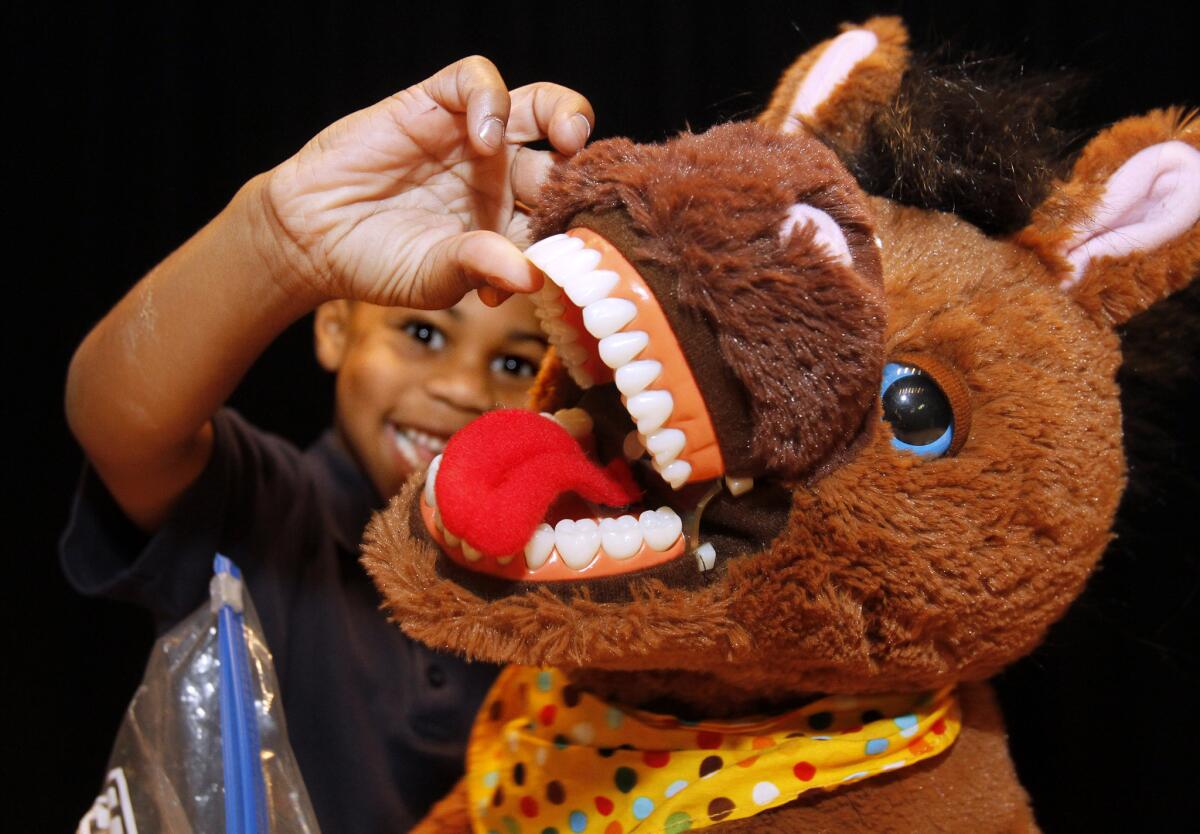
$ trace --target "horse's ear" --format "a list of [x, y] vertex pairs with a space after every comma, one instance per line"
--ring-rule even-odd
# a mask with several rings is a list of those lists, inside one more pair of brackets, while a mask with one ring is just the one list
[[909, 61], [908, 34], [899, 17], [875, 17], [860, 25], [843, 23], [841, 34], [818, 45], [802, 55], [788, 68], [778, 83], [768, 107], [757, 120], [772, 130], [789, 133], [807, 126], [833, 146], [853, 152], [861, 146], [867, 127], [875, 113], [894, 99]]
[[1048, 264], [1062, 287], [1095, 317], [1112, 325], [1119, 324], [1192, 280], [1200, 269], [1200, 118], [1173, 108], [1123, 120], [1088, 142], [1067, 181], [1055, 183], [1049, 195], [1034, 212], [1031, 224], [1016, 236], [1017, 242], [1035, 251]]

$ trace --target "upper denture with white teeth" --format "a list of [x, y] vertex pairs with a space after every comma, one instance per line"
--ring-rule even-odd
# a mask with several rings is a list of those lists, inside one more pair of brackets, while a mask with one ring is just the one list
[[[612, 378], [621, 394], [624, 405], [636, 424], [642, 446], [652, 454], [654, 468], [675, 490], [687, 483], [717, 477], [721, 464], [713, 430], [706, 413], [685, 415], [678, 426], [671, 422], [677, 414], [677, 395], [702, 403], [691, 374], [674, 343], [654, 346], [677, 360], [671, 372], [664, 377], [664, 361], [644, 356], [653, 342], [645, 327], [657, 327], [657, 339], [666, 340], [670, 329], [650, 292], [626, 263], [619, 264], [625, 269], [610, 269], [602, 261], [623, 261], [615, 251], [603, 252], [585, 244], [586, 229], [544, 238], [527, 249], [525, 256], [549, 278], [534, 298], [538, 316], [573, 380], [584, 390]], [[563, 295], [581, 315], [568, 317]], [[687, 453], [704, 449], [705, 460], [697, 462]]]

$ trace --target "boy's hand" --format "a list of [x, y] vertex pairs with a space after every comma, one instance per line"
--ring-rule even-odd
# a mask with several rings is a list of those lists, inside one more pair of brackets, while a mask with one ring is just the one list
[[514, 211], [514, 198], [530, 204], [555, 155], [522, 147], [522, 143], [548, 138], [556, 151], [569, 156], [584, 147], [595, 119], [587, 99], [569, 89], [549, 83], [531, 84], [509, 93], [495, 66], [485, 58], [470, 57], [451, 65], [425, 81], [330, 125], [294, 156], [265, 175], [262, 195], [275, 242], [298, 291], [316, 298], [348, 298], [377, 304], [429, 308], [450, 306], [471, 288], [490, 286], [480, 296], [496, 304], [510, 293], [536, 290], [540, 277], [513, 244], [523, 236], [524, 224]]

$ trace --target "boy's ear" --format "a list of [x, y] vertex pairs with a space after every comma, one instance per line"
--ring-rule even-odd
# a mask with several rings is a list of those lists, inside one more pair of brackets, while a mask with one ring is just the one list
[[1063, 289], [1096, 318], [1110, 325], [1119, 324], [1191, 281], [1200, 269], [1200, 119], [1179, 109], [1167, 109], [1121, 121], [1089, 142], [1076, 162], [1068, 181], [1055, 183], [1049, 195], [1034, 212], [1031, 224], [1017, 235], [1016, 242], [1035, 251], [1052, 270]]
[[851, 152], [860, 149], [873, 115], [894, 99], [909, 61], [908, 34], [899, 17], [875, 17], [862, 24], [841, 24], [841, 34], [818, 45], [802, 55], [788, 68], [778, 83], [768, 107], [758, 118], [759, 123], [773, 130], [789, 134], [806, 126], [834, 147]]
[[326, 371], [335, 372], [339, 370], [343, 360], [347, 343], [351, 311], [351, 303], [346, 300], [336, 300], [323, 303], [317, 307], [314, 317], [314, 330], [315, 350], [318, 361]]

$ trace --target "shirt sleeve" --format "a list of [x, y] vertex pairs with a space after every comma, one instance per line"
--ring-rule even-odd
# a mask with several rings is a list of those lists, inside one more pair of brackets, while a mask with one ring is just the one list
[[300, 451], [283, 439], [258, 430], [230, 409], [222, 409], [213, 419], [214, 436], [212, 457], [198, 479], [185, 491], [162, 526], [152, 536], [142, 532], [125, 516], [91, 466], [85, 465], [73, 502], [68, 524], [60, 540], [60, 562], [69, 582], [81, 594], [133, 602], [150, 610], [161, 630], [188, 615], [206, 599], [214, 554], [220, 552], [236, 561], [244, 572], [254, 573], [277, 551], [265, 546], [261, 532], [279, 528], [294, 537], [313, 514], [304, 509], [313, 503], [313, 480]]

